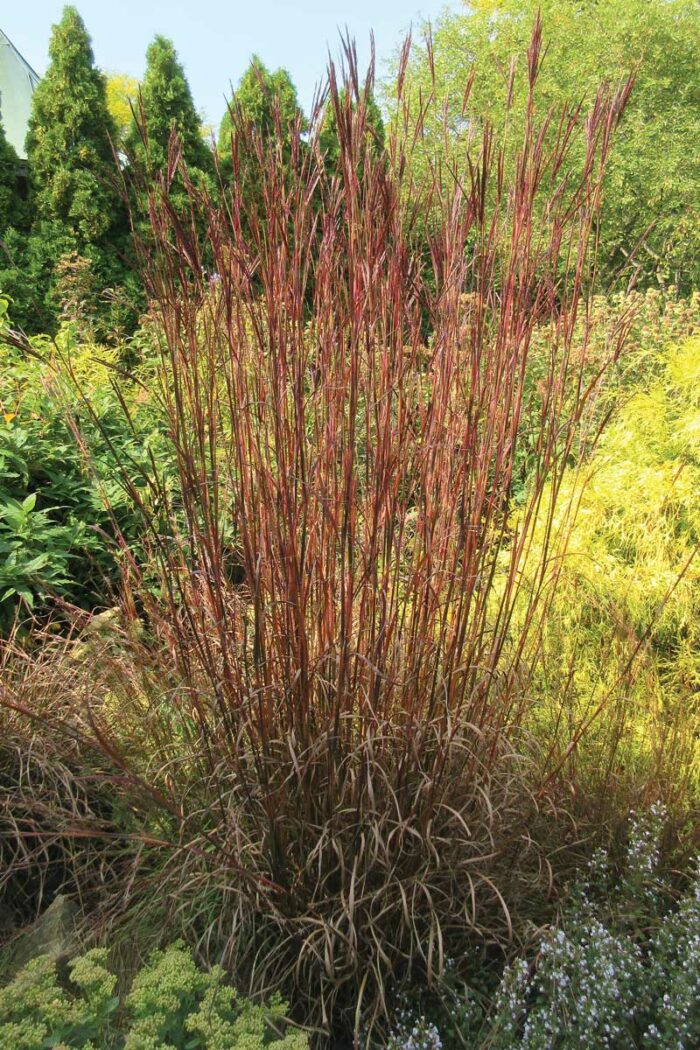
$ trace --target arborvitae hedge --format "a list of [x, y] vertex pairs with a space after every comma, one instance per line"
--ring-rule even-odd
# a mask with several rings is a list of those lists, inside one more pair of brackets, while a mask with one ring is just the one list
[[34, 322], [45, 328], [61, 309], [61, 273], [66, 257], [89, 259], [94, 302], [90, 304], [91, 311], [115, 319], [115, 309], [104, 305], [102, 291], [121, 286], [125, 281], [124, 256], [128, 249], [128, 227], [126, 213], [117, 188], [117, 170], [112, 143], [116, 132], [107, 107], [104, 75], [95, 67], [90, 38], [76, 9], [68, 5], [53, 30], [49, 48], [50, 64], [34, 95], [27, 139], [30, 197], [34, 219], [27, 250], [25, 270], [34, 291]]
[[[326, 158], [326, 170], [333, 172], [337, 169], [340, 153], [340, 146], [336, 113], [330, 100], [326, 106], [319, 135], [319, 145]], [[371, 150], [377, 157], [383, 152], [385, 144], [385, 128], [379, 107], [373, 95], [370, 95], [365, 104], [366, 108], [365, 121], [365, 133], [368, 137]], [[341, 110], [347, 105], [347, 91], [343, 88], [340, 93], [339, 102]]]
[[15, 150], [7, 139], [1, 120], [0, 121], [0, 237], [9, 226], [23, 226], [25, 217], [25, 207], [19, 193], [18, 177], [19, 161]]
[[171, 133], [175, 132], [179, 138], [182, 158], [191, 176], [210, 174], [213, 166], [212, 153], [203, 138], [201, 124], [184, 71], [172, 42], [161, 36], [156, 36], [147, 51], [147, 67], [140, 89], [140, 104], [145, 120], [145, 128], [139, 128], [141, 113], [137, 113], [139, 120], [133, 119], [126, 141], [131, 161], [151, 176], [166, 171]]
[[221, 122], [218, 139], [218, 151], [224, 173], [231, 170], [231, 132], [232, 128], [231, 113], [238, 114], [243, 122], [253, 123], [264, 144], [276, 137], [276, 116], [278, 110], [283, 149], [288, 150], [291, 140], [291, 130], [298, 119], [303, 119], [294, 84], [288, 72], [281, 68], [271, 73], [258, 56], [254, 55], [235, 92]]

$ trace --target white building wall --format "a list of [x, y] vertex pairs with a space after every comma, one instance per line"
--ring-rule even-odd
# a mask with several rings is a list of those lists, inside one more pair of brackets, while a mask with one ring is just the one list
[[13, 146], [21, 159], [26, 158], [25, 140], [31, 108], [31, 101], [34, 89], [39, 80], [38, 76], [25, 61], [5, 34], [0, 29], [0, 115], [7, 139]]

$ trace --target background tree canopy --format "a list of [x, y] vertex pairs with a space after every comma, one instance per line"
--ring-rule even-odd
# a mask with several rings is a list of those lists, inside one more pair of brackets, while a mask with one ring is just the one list
[[136, 78], [123, 73], [114, 72], [108, 75], [106, 84], [107, 104], [111, 116], [116, 128], [120, 141], [124, 139], [130, 127], [132, 119], [132, 106], [137, 105], [139, 84]]
[[[697, 64], [700, 47], [700, 4], [695, 0], [628, 0], [623, 4], [584, 0], [475, 0], [467, 6], [444, 13], [433, 30], [436, 105], [427, 121], [426, 150], [444, 133], [443, 106], [449, 133], [455, 140], [466, 134], [470, 118], [488, 118], [501, 133], [506, 127], [505, 103], [511, 60], [514, 55], [518, 73], [509, 124], [518, 127], [526, 97], [526, 53], [538, 9], [542, 11], [545, 48], [537, 96], [540, 116], [551, 106], [559, 108], [576, 101], [590, 102], [601, 82], [616, 83], [636, 70], [635, 86], [618, 133], [607, 176], [600, 239], [600, 276], [606, 285], [632, 278], [638, 283], [674, 284], [684, 289], [697, 285], [700, 275], [700, 166], [697, 161], [697, 144], [700, 139], [700, 79]], [[425, 62], [426, 44], [417, 43], [408, 73], [414, 106], [419, 107], [419, 89], [430, 92], [429, 64]], [[462, 112], [464, 86], [473, 65], [477, 73], [466, 113]]]

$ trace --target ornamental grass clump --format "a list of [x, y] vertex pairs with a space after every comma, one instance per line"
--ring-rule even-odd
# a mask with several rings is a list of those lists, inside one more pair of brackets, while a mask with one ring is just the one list
[[[556, 779], [540, 795], [522, 725], [566, 525], [554, 529], [552, 516], [562, 472], [596, 438], [593, 405], [607, 362], [591, 370], [576, 328], [594, 272], [591, 243], [609, 146], [631, 86], [601, 91], [588, 114], [576, 109], [535, 124], [533, 105], [542, 44], [537, 25], [528, 59], [529, 105], [515, 164], [507, 169], [488, 126], [475, 130], [466, 153], [445, 155], [424, 186], [411, 183], [409, 153], [421, 127], [396, 127], [380, 151], [366, 122], [373, 74], [362, 84], [349, 46], [342, 83], [331, 65], [328, 98], [338, 131], [338, 153], [329, 169], [319, 142], [321, 106], [307, 138], [300, 123], [266, 141], [233, 109], [230, 166], [255, 171], [255, 201], [232, 178], [219, 198], [186, 179], [173, 138], [168, 167], [150, 201], [151, 225], [144, 274], [161, 335], [156, 390], [171, 436], [178, 485], [139, 475], [124, 461], [124, 484], [147, 522], [148, 577], [124, 544], [124, 626], [118, 648], [107, 645], [76, 666], [67, 653], [52, 664], [71, 711], [50, 724], [102, 759], [93, 774], [114, 793], [111, 834], [74, 814], [64, 833], [102, 836], [111, 873], [95, 890], [104, 920], [181, 929], [230, 969], [239, 988], [264, 993], [279, 989], [322, 1040], [383, 1030], [393, 981], [436, 982], [448, 956], [464, 959], [470, 945], [502, 946], [550, 882], [544, 822], [559, 812]], [[533, 331], [547, 324], [550, 350], [539, 383], [540, 411], [526, 415], [526, 382]], [[5, 706], [15, 726], [28, 716], [27, 677], [3, 685]], [[550, 521], [535, 575], [521, 575], [536, 519]], [[528, 483], [515, 506], [512, 488], [527, 419]], [[573, 138], [583, 139], [584, 159], [575, 181], [560, 175]], [[189, 219], [169, 200], [168, 185], [177, 169], [188, 191]], [[23, 791], [21, 819], [32, 826], [32, 792]], [[622, 325], [611, 334], [609, 359], [621, 352]]]

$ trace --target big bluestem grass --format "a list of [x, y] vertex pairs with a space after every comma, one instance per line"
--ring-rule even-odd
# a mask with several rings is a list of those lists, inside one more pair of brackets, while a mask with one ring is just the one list
[[[319, 1035], [370, 1032], [385, 1021], [392, 981], [439, 979], [447, 955], [464, 958], [470, 944], [501, 945], [514, 935], [511, 915], [545, 892], [550, 876], [542, 818], [557, 806], [557, 776], [538, 784], [523, 725], [567, 525], [554, 526], [554, 507], [563, 471], [595, 440], [598, 416], [590, 411], [609, 361], [620, 351], [624, 324], [592, 363], [587, 353], [586, 295], [594, 276], [595, 232], [605, 160], [630, 87], [600, 93], [589, 113], [575, 109], [535, 125], [533, 105], [541, 43], [538, 25], [527, 60], [531, 99], [515, 164], [508, 170], [488, 127], [475, 128], [465, 153], [446, 152], [426, 185], [412, 183], [410, 155], [422, 129], [400, 118], [380, 150], [365, 125], [373, 75], [360, 82], [352, 47], [346, 47], [342, 76], [331, 66], [327, 104], [333, 107], [340, 147], [331, 169], [320, 150], [321, 102], [307, 138], [300, 127], [267, 142], [233, 110], [230, 179], [217, 196], [186, 182], [188, 207], [167, 194], [180, 160], [174, 138], [169, 169], [150, 197], [151, 232], [144, 246], [145, 278], [160, 337], [158, 374], [152, 386], [168, 425], [176, 466], [176, 485], [159, 476], [135, 479], [125, 461], [124, 483], [145, 517], [148, 571], [124, 548], [124, 636], [71, 662], [68, 651], [52, 663], [68, 710], [50, 714], [97, 762], [94, 775], [115, 799], [104, 914], [177, 926], [231, 968], [240, 987], [263, 994], [280, 988]], [[525, 411], [532, 332], [548, 325], [548, 353], [538, 383], [539, 411]], [[27, 714], [26, 683], [8, 676], [2, 697], [14, 720]], [[575, 182], [560, 175], [572, 141], [583, 136], [586, 156]], [[90, 815], [76, 808], [64, 832], [107, 839]], [[526, 429], [528, 482], [515, 501], [512, 482]], [[541, 523], [534, 565], [533, 523]], [[27, 822], [35, 802], [24, 792]]]

